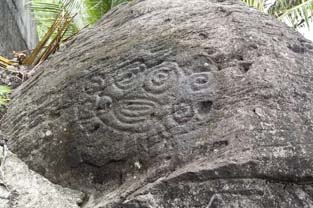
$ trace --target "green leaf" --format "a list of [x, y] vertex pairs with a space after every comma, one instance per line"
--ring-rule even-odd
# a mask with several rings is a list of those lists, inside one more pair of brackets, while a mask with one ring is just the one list
[[[33, 11], [35, 19], [37, 23], [37, 31], [40, 39], [42, 39], [59, 14], [63, 12], [63, 13], [67, 13], [73, 16], [77, 13], [76, 12], [82, 9], [81, 7], [82, 3], [78, 0], [32, 0], [28, 5], [29, 8]], [[71, 22], [70, 26], [70, 30], [68, 30], [64, 38], [65, 39], [75, 34], [79, 31], [79, 27], [75, 22]], [[56, 37], [57, 32], [55, 32], [52, 36], [52, 37]]]
[[313, 0], [241, 0], [249, 6], [254, 7], [262, 11], [274, 16], [287, 24], [296, 28], [304, 26], [309, 27], [312, 21], [313, 13]]
[[266, 0], [241, 0], [248, 5], [248, 6], [257, 8], [258, 10], [263, 11], [265, 10], [265, 4]]
[[129, 0], [84, 0], [84, 2], [87, 12], [88, 16], [87, 18], [89, 23], [94, 23], [98, 20], [111, 9], [116, 6], [124, 2], [126, 2]]
[[11, 92], [11, 88], [7, 86], [3, 85], [0, 85], [0, 94], [2, 95], [6, 95], [10, 93]]
[[279, 19], [295, 27], [300, 27], [305, 24], [308, 28], [309, 27], [311, 22], [310, 19], [312, 18], [313, 14], [313, 0], [292, 0], [294, 1], [288, 0], [276, 0], [274, 4], [269, 8], [269, 14], [273, 15]]
[[112, 0], [111, 4], [111, 8], [112, 8], [120, 4], [128, 1], [129, 0]]
[[4, 106], [8, 103], [9, 100], [8, 95], [9, 97], [9, 93], [11, 93], [11, 88], [7, 86], [3, 85], [0, 85], [0, 108]]

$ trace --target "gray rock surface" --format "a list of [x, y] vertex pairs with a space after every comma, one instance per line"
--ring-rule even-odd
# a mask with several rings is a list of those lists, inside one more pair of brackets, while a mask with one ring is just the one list
[[300, 208], [313, 206], [313, 156], [312, 145], [313, 127], [312, 123], [313, 79], [313, 44], [291, 29], [270, 17], [233, 0], [160, 0], [137, 0], [113, 10], [92, 29], [86, 29], [40, 67], [36, 75], [18, 88], [2, 122], [2, 129], [10, 138], [8, 147], [33, 169], [55, 183], [83, 191], [89, 195], [89, 201], [81, 207], [97, 208], [104, 207], [144, 208], [197, 207], [205, 208], [220, 207], [291, 207]]
[[0, 55], [5, 56], [12, 56], [12, 51], [19, 51], [29, 49], [33, 49], [36, 45], [38, 41], [38, 38], [36, 30], [35, 23], [27, 6], [26, 5], [28, 1], [26, 0], [0, 0], [0, 26], [1, 30], [0, 35]]
[[62, 187], [58, 185], [54, 185], [42, 176], [32, 171], [19, 159], [14, 154], [7, 150], [5, 151], [1, 145], [0, 150], [1, 159], [0, 174], [0, 208], [51, 208], [49, 207], [57, 208], [79, 208], [82, 203], [83, 203], [85, 195], [81, 192]]

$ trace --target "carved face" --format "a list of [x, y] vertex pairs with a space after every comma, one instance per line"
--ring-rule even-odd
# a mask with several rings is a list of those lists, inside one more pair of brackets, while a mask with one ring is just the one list
[[77, 110], [77, 121], [84, 135], [83, 138], [88, 141], [88, 148], [81, 147], [81, 160], [86, 160], [97, 165], [103, 165], [111, 160], [119, 160], [124, 158], [128, 158], [132, 155], [138, 155], [138, 152], [144, 151], [150, 154], [160, 154], [160, 151], [167, 151], [164, 144], [169, 142], [175, 144], [175, 139], [182, 135], [187, 134], [204, 126], [208, 120], [211, 107], [215, 94], [215, 82], [212, 72], [197, 72], [185, 71], [173, 62], [166, 62], [148, 69], [144, 63], [135, 62], [135, 63], [117, 69], [113, 75], [109, 79], [99, 75], [93, 80], [97, 80], [98, 86], [93, 88], [94, 82], [88, 87], [94, 90], [85, 91], [83, 95], [86, 99], [80, 104]]

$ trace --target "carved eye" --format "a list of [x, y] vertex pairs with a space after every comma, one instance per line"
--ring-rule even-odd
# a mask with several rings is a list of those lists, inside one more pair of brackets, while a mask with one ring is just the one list
[[135, 84], [138, 83], [138, 76], [140, 72], [140, 69], [138, 68], [134, 68], [127, 71], [123, 71], [119, 74], [117, 76], [115, 83], [116, 86], [121, 89], [127, 90], [136, 86]]
[[171, 88], [176, 82], [177, 80], [177, 75], [175, 70], [174, 69], [162, 67], [162, 68], [157, 69], [149, 73], [146, 78], [144, 87], [146, 91], [155, 94], [159, 94], [164, 92]]
[[168, 71], [164, 70], [165, 71], [159, 71], [156, 73], [151, 77], [151, 81], [154, 85], [158, 86], [165, 85], [168, 80], [170, 76]]
[[128, 72], [130, 73], [126, 73], [122, 78], [125, 80], [130, 79], [135, 75], [131, 72]]
[[208, 81], [208, 77], [206, 76], [199, 76], [201, 77], [197, 77], [195, 81], [195, 84], [202, 85], [207, 83]]
[[195, 92], [210, 88], [211, 82], [210, 84], [211, 74], [209, 73], [198, 73], [191, 75], [189, 83], [190, 85], [190, 89], [194, 92]]

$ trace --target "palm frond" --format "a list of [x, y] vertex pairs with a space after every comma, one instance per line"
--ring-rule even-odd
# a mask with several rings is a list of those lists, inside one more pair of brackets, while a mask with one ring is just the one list
[[0, 67], [6, 68], [15, 64], [15, 63], [8, 59], [4, 57], [0, 56]]
[[256, 8], [261, 11], [265, 11], [265, 6], [266, 0], [241, 0], [248, 5], [248, 6]]
[[[75, 15], [81, 8], [82, 3], [78, 0], [53, 0], [55, 1], [49, 0], [32, 0], [32, 1], [28, 3], [28, 5], [33, 12], [34, 14], [35, 19], [37, 23], [37, 28], [38, 34], [40, 39], [44, 37], [45, 33], [47, 32], [49, 28], [60, 13], [68, 13], [72, 15]], [[66, 36], [70, 36], [75, 33], [77, 32], [79, 27], [74, 23], [76, 22], [71, 22], [70, 27], [71, 28]], [[69, 33], [71, 31], [74, 33]]]
[[313, 0], [276, 0], [269, 10], [269, 13], [281, 20], [288, 23], [293, 26], [296, 27], [300, 26], [304, 24], [308, 27], [310, 26], [310, 19], [312, 18], [313, 14]]
[[111, 3], [111, 8], [112, 8], [122, 3], [129, 1], [130, 0], [112, 0]]
[[116, 6], [124, 2], [130, 1], [128, 0], [84, 0], [84, 2], [88, 15], [88, 22], [92, 24], [93, 23], [94, 23], [99, 19], [106, 13], [111, 9]]
[[88, 20], [91, 24], [96, 22], [99, 19], [107, 12], [110, 10], [111, 6], [111, 2], [107, 0], [85, 0], [84, 2], [87, 9], [88, 16], [87, 18]]
[[76, 15], [72, 12], [77, 4], [77, 0], [68, 0], [59, 4], [54, 8], [58, 8], [58, 13], [56, 13], [56, 17], [47, 31], [30, 55], [27, 56], [22, 63], [24, 65], [34, 66], [44, 61], [59, 48], [61, 42], [65, 39], [67, 34], [70, 33], [69, 36], [74, 34], [78, 31], [73, 24], [73, 20]]

